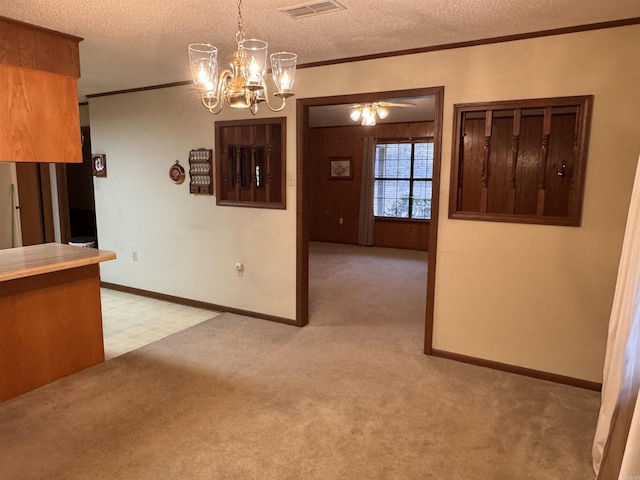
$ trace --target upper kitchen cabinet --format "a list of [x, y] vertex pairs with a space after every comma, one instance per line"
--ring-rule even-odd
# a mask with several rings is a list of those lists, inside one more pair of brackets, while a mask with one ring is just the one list
[[0, 16], [0, 161], [75, 163], [82, 163], [81, 139], [77, 91], [77, 81], [80, 76], [79, 47], [80, 38], [9, 19]]

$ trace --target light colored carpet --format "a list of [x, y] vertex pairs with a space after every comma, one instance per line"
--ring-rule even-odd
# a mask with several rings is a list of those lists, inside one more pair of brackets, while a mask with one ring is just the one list
[[[591, 479], [590, 450], [600, 399], [597, 393], [422, 355], [422, 338], [410, 338], [408, 334], [422, 335], [423, 307], [406, 309], [407, 316], [385, 306], [380, 288], [393, 289], [391, 281], [373, 279], [394, 272], [414, 278], [395, 292], [418, 292], [427, 263], [410, 257], [394, 264], [384, 249], [341, 256], [329, 246], [314, 245], [314, 258], [328, 268], [313, 275], [311, 324], [303, 329], [226, 313], [142, 348], [19, 397], [0, 404], [0, 477], [4, 480], [55, 479], [189, 479], [523, 479]], [[375, 306], [377, 315], [350, 309], [355, 293], [366, 279], [366, 291], [359, 294]], [[358, 277], [355, 272], [378, 262], [380, 270]], [[318, 292], [324, 281], [336, 286], [334, 292]], [[338, 312], [342, 304], [342, 322], [328, 311]], [[407, 319], [416, 312], [422, 319]]]

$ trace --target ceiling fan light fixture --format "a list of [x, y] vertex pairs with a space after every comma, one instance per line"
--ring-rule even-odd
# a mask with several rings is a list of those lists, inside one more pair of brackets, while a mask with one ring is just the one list
[[377, 102], [354, 106], [357, 107], [350, 114], [350, 118], [354, 121], [361, 120], [361, 125], [366, 126], [371, 126], [376, 125], [377, 118], [383, 119], [387, 117], [389, 113], [387, 109], [380, 106]]
[[363, 116], [361, 125], [366, 126], [375, 126], [376, 124], [376, 119], [375, 115], [370, 115], [372, 116], [365, 117]]
[[388, 116], [389, 112], [386, 108], [377, 106], [379, 107], [376, 107], [376, 112], [378, 116], [380, 119], [384, 119]]

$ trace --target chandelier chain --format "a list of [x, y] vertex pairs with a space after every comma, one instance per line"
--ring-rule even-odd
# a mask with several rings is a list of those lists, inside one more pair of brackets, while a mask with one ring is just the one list
[[243, 18], [241, 10], [242, 6], [242, 0], [238, 0], [237, 5], [238, 12], [237, 21], [238, 31], [236, 35], [236, 40], [238, 44], [242, 42], [245, 38], [245, 35], [243, 31]]

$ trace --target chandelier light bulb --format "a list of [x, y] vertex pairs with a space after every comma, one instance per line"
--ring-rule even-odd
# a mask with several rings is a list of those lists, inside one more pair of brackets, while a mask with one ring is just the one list
[[208, 73], [205, 69], [203, 63], [200, 63], [200, 66], [197, 77], [197, 83], [205, 85], [208, 81]]
[[260, 75], [259, 68], [255, 60], [256, 59], [252, 57], [249, 66], [249, 83], [256, 84], [260, 83], [261, 79], [260, 80]]
[[350, 118], [354, 121], [358, 121], [360, 118], [361, 114], [360, 109], [355, 109], [357, 110], [352, 111], [350, 115]]
[[282, 74], [281, 81], [280, 80], [281, 90], [290, 91], [291, 83], [286, 71]]

